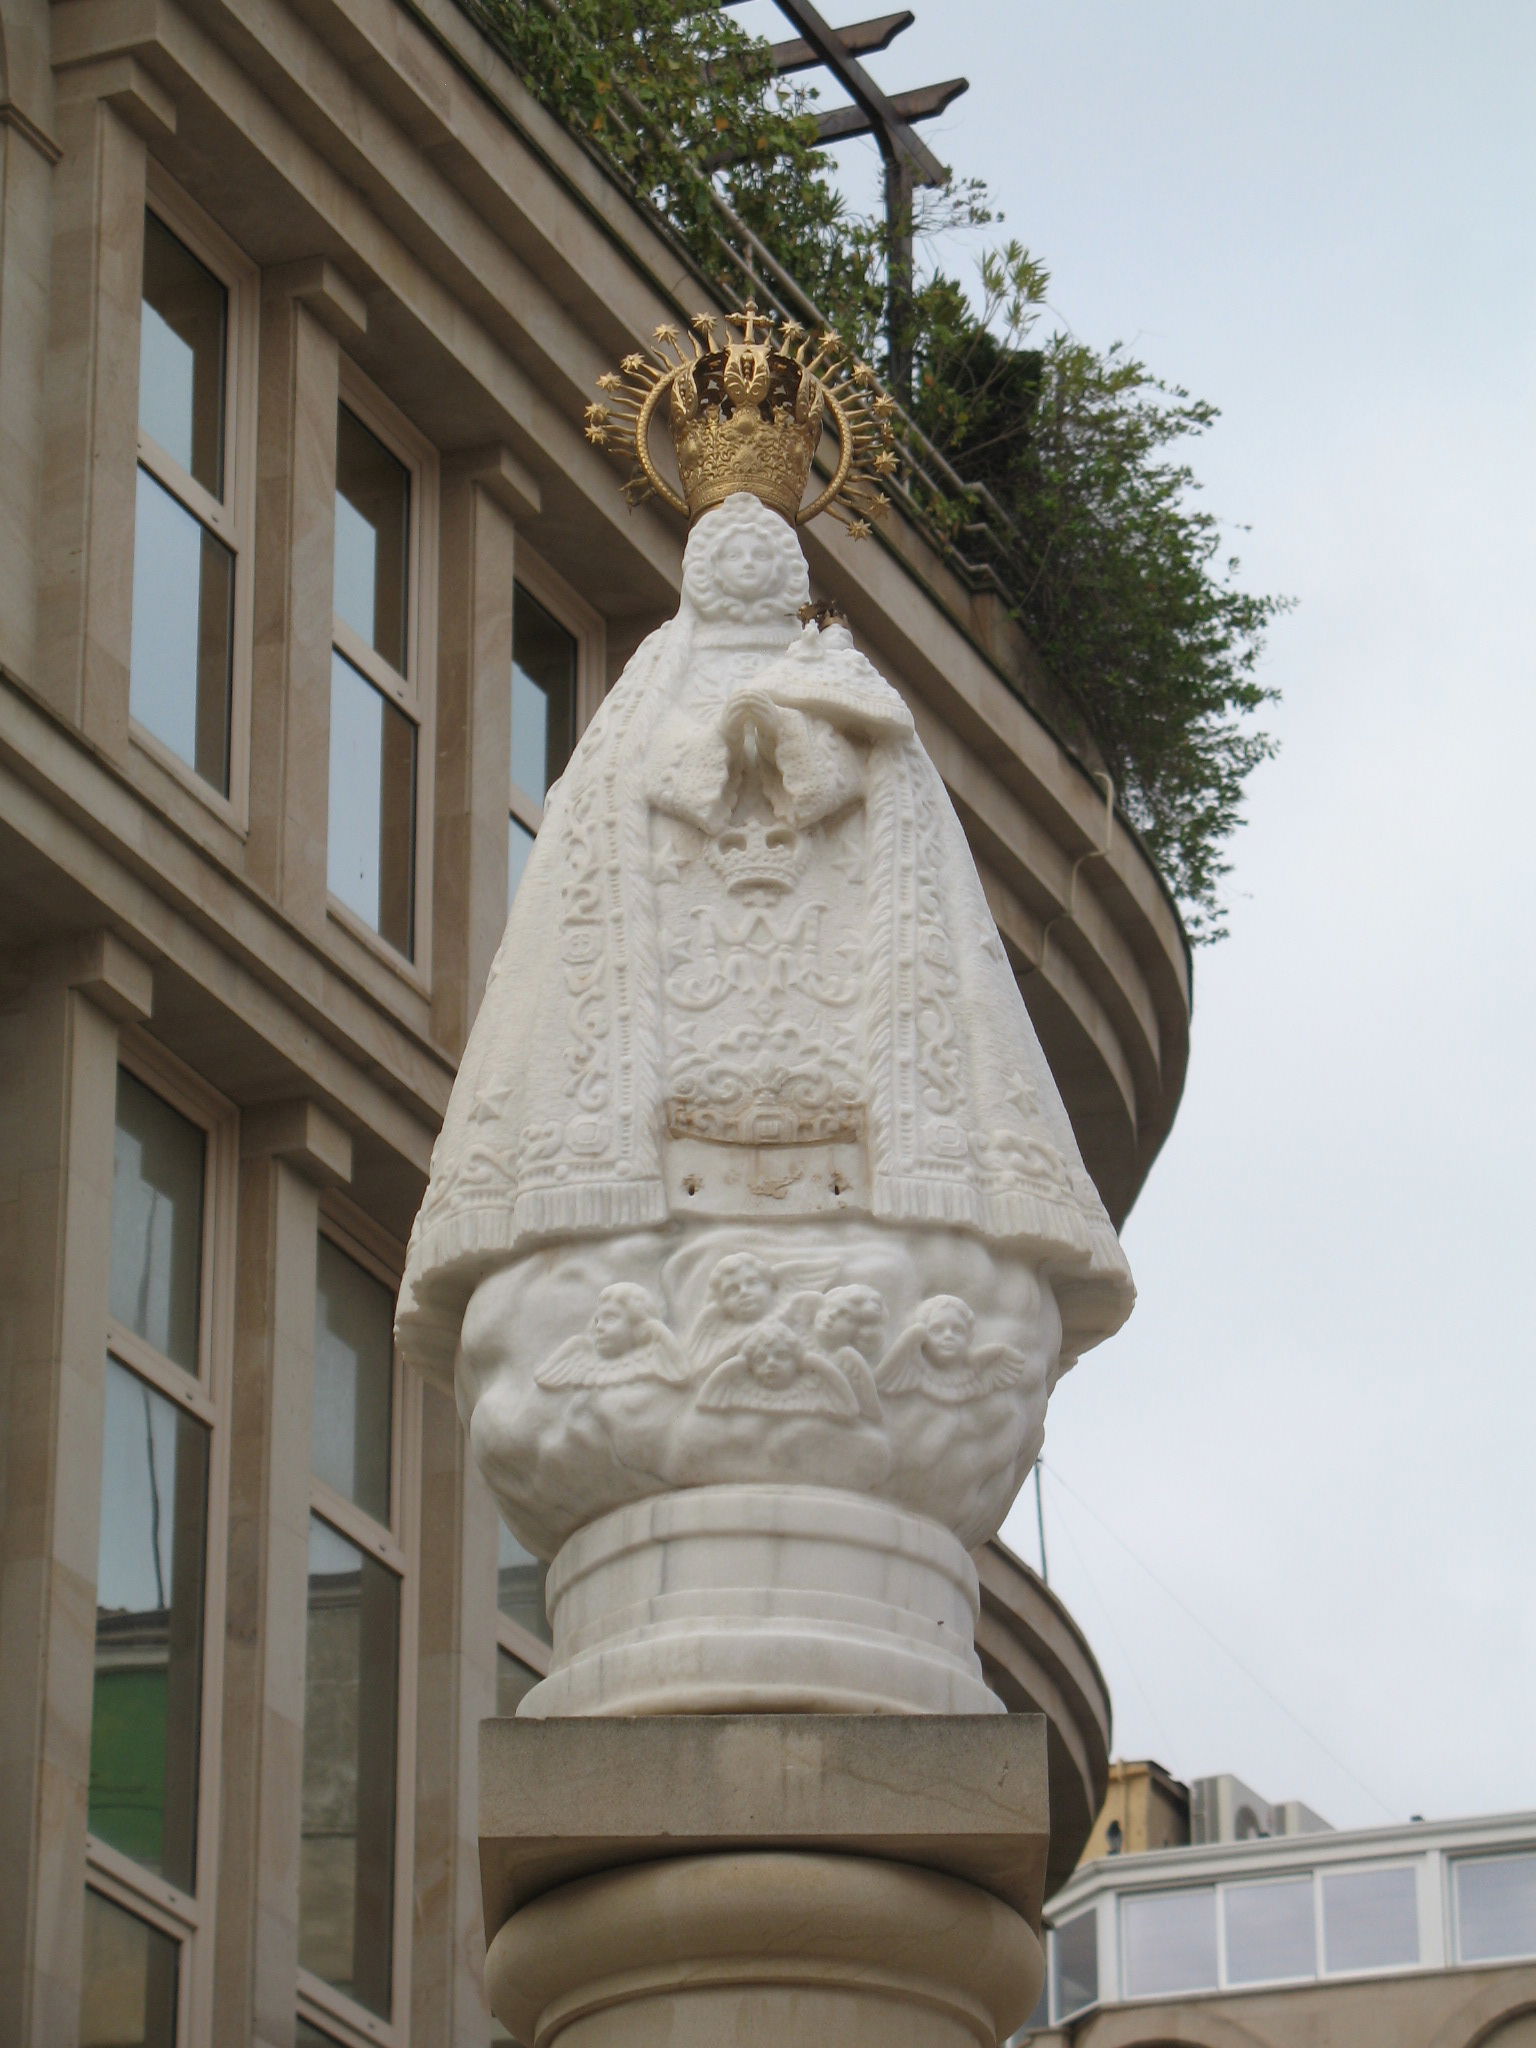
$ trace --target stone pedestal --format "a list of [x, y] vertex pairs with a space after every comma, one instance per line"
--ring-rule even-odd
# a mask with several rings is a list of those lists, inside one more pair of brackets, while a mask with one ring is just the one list
[[992, 2048], [1028, 2018], [1044, 1971], [1037, 1935], [1048, 1837], [1044, 1724], [1038, 1717], [771, 1715], [491, 1722], [484, 1725], [481, 1762], [481, 1839], [491, 2008], [526, 2048]]
[[546, 1589], [555, 1646], [551, 1674], [527, 1698], [520, 1713], [535, 1716], [774, 1712], [977, 1714], [1003, 1710], [984, 1682], [973, 1645], [978, 1598], [975, 1568], [955, 1537], [936, 1522], [876, 1500], [817, 1486], [716, 1485], [661, 1496], [600, 1516], [560, 1548]]

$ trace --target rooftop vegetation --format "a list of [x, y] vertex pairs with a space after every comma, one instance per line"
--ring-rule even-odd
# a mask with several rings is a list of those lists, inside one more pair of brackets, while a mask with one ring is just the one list
[[[1024, 627], [1082, 728], [1114, 780], [1118, 800], [1179, 900], [1191, 938], [1205, 942], [1225, 934], [1222, 887], [1247, 775], [1275, 746], [1252, 718], [1275, 694], [1256, 674], [1267, 626], [1289, 601], [1243, 590], [1219, 520], [1202, 506], [1185, 450], [1219, 415], [1118, 346], [1097, 352], [1052, 321], [1046, 268], [1016, 241], [992, 249], [969, 286], [944, 264], [945, 232], [992, 223], [986, 192], [973, 181], [921, 196], [917, 233], [929, 256], [913, 302], [910, 464], [899, 500], [972, 581], [995, 588]], [[532, 89], [684, 243], [697, 265], [730, 300], [746, 295], [828, 323], [877, 368], [884, 357], [884, 223], [849, 212], [818, 141], [809, 95], [774, 78], [768, 46], [706, 0], [467, 0]]]

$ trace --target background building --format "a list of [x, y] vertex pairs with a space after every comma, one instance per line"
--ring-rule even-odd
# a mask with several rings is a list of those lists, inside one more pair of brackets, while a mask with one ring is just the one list
[[1270, 1805], [1232, 1776], [1201, 1779], [1186, 1790], [1154, 1764], [1115, 1764], [1104, 1810], [1077, 1873], [1050, 1903], [1047, 1988], [1031, 2029], [1017, 2038], [1046, 2048], [1440, 2048], [1530, 2048], [1536, 2041], [1536, 1815], [1526, 1813], [1338, 1832], [1298, 1801]]
[[[482, 2044], [474, 1764], [479, 1719], [512, 1706], [545, 1660], [539, 1568], [504, 1535], [466, 1455], [450, 1389], [404, 1373], [389, 1343], [400, 1256], [467, 1027], [549, 785], [625, 656], [675, 604], [682, 534], [663, 512], [629, 512], [580, 422], [595, 376], [660, 322], [704, 299], [675, 245], [536, 104], [454, 0], [5, 0], [0, 95], [0, 1577], [0, 2041], [35, 2048]], [[907, 698], [954, 797], [1088, 1164], [1119, 1221], [1175, 1113], [1188, 1045], [1189, 961], [1169, 896], [1092, 771], [1053, 736], [1048, 681], [1000, 606], [911, 529], [858, 549], [838, 531], [808, 535], [813, 576]], [[1008, 1705], [1048, 1714], [1058, 1876], [1076, 1863], [1107, 1769], [1108, 1698], [1069, 1616], [997, 1546], [983, 1556], [982, 1656]]]

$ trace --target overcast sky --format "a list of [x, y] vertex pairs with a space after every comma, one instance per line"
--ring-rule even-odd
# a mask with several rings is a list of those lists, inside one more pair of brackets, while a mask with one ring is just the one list
[[[1049, 264], [1059, 318], [1095, 346], [1119, 339], [1224, 414], [1193, 456], [1211, 507], [1234, 525], [1248, 585], [1300, 599], [1273, 634], [1264, 677], [1285, 693], [1269, 719], [1283, 752], [1255, 777], [1231, 883], [1232, 937], [1197, 955], [1194, 1041], [1184, 1106], [1125, 1233], [1142, 1300], [1126, 1332], [1083, 1362], [1054, 1398], [1046, 1452], [1045, 1511], [1051, 1580], [1084, 1626], [1112, 1685], [1118, 1754], [1156, 1757], [1184, 1778], [1231, 1769], [1271, 1799], [1301, 1797], [1339, 1826], [1536, 1806], [1536, 1256], [1533, 1252], [1536, 663], [1532, 655], [1536, 161], [1536, 5], [1506, 0], [914, 0], [919, 22], [871, 66], [890, 91], [966, 73], [972, 89], [928, 135], [958, 171], [987, 178], [1013, 234]], [[1032, 1490], [1004, 1534], [1036, 1559]], [[844, 146], [851, 188], [871, 189], [868, 143]], [[782, 36], [768, 0], [752, 0], [741, 19]]]

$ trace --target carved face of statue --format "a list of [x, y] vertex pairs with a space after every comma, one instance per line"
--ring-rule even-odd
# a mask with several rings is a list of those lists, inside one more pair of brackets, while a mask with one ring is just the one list
[[767, 1266], [753, 1253], [743, 1252], [730, 1255], [719, 1262], [710, 1278], [710, 1290], [719, 1306], [732, 1320], [753, 1321], [765, 1312], [776, 1290], [774, 1279]]
[[774, 1323], [757, 1328], [743, 1341], [742, 1354], [754, 1378], [764, 1386], [777, 1389], [788, 1386], [796, 1377], [801, 1367], [802, 1347], [797, 1335], [785, 1325]]
[[956, 1297], [935, 1297], [923, 1318], [925, 1334], [923, 1348], [931, 1360], [943, 1364], [962, 1363], [968, 1355], [974, 1328], [974, 1318], [968, 1306]]
[[796, 536], [786, 522], [750, 493], [737, 493], [701, 519], [690, 534], [684, 558], [684, 591], [696, 611], [705, 619], [728, 618], [745, 624], [793, 613], [808, 597], [808, 571]]
[[885, 1320], [884, 1302], [876, 1290], [865, 1285], [851, 1284], [832, 1290], [817, 1314], [815, 1324], [817, 1336], [830, 1346], [852, 1345], [856, 1348], [879, 1332]]
[[633, 1349], [639, 1337], [639, 1326], [643, 1313], [641, 1305], [628, 1298], [630, 1290], [615, 1285], [603, 1290], [588, 1326], [589, 1334], [594, 1350], [605, 1359], [618, 1358]]

